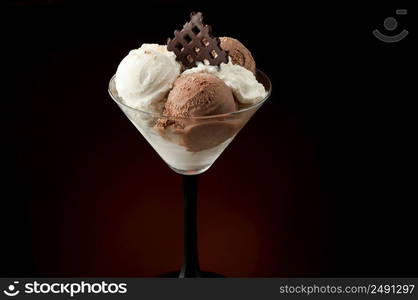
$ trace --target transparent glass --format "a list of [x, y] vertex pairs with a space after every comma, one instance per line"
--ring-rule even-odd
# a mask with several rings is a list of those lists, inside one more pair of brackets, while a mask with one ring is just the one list
[[272, 87], [269, 79], [263, 72], [256, 70], [256, 79], [262, 83], [267, 91], [266, 97], [256, 104], [242, 107], [237, 111], [231, 113], [201, 117], [179, 118], [143, 111], [126, 105], [118, 95], [115, 86], [114, 75], [110, 81], [108, 90], [112, 98], [138, 130], [173, 171], [182, 174], [184, 205], [184, 256], [181, 271], [167, 273], [161, 277], [177, 277], [181, 278], [198, 277], [223, 277], [218, 274], [200, 270], [198, 251], [197, 220], [197, 199], [198, 175], [210, 168], [210, 167], [253, 115], [270, 96]]
[[144, 111], [129, 106], [125, 104], [118, 94], [115, 85], [115, 76], [112, 77], [109, 84], [109, 93], [120, 108], [143, 136], [171, 169], [180, 174], [185, 175], [196, 175], [202, 173], [211, 167], [211, 166], [252, 116], [262, 105], [269, 97], [271, 93], [271, 83], [268, 77], [262, 72], [257, 69], [256, 76], [257, 80], [264, 85], [267, 92], [266, 97], [258, 103], [241, 107], [238, 111], [224, 114], [200, 117], [183, 118], [179, 118]]

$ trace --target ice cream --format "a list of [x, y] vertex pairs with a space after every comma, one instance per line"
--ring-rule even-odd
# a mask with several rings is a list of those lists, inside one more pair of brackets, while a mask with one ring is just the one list
[[225, 141], [233, 135], [236, 127], [234, 123], [228, 122], [220, 122], [216, 119], [210, 120], [192, 118], [207, 116], [218, 115], [232, 112], [236, 110], [236, 104], [231, 90], [222, 80], [211, 74], [202, 72], [183, 75], [176, 80], [173, 88], [169, 94], [163, 111], [164, 115], [176, 118], [163, 118], [158, 121], [156, 128], [163, 136], [176, 139], [179, 144], [185, 147], [190, 151], [200, 151], [214, 147]]
[[232, 112], [236, 110], [236, 106], [231, 89], [222, 80], [211, 74], [205, 73], [192, 73], [190, 74], [182, 75], [175, 81], [173, 89], [170, 92], [166, 101], [163, 113], [166, 115], [176, 117], [196, 117], [214, 115]]
[[152, 44], [144, 44], [138, 49], [132, 50], [119, 64], [111, 91], [111, 94], [129, 119], [160, 155], [172, 168], [182, 174], [201, 173], [211, 165], [258, 108], [257, 104], [267, 97], [266, 87], [256, 79], [263, 78], [263, 74], [256, 71], [256, 64], [249, 50], [237, 40], [229, 37], [217, 38], [212, 35], [210, 27], [204, 24], [201, 13], [192, 13], [190, 21], [185, 24], [182, 29], [174, 31], [174, 37], [168, 40], [167, 46]]
[[233, 64], [239, 65], [249, 70], [254, 74], [256, 69], [256, 64], [254, 59], [250, 51], [240, 42], [236, 39], [228, 37], [220, 37], [220, 47], [227, 52]]
[[188, 74], [209, 73], [223, 80], [227, 86], [231, 88], [236, 99], [239, 103], [245, 105], [257, 103], [265, 97], [267, 93], [263, 85], [258, 82], [254, 74], [240, 65], [235, 65], [231, 61], [227, 64], [223, 63], [218, 67], [203, 64], [198, 62], [197, 67], [186, 70], [181, 74]]
[[260, 83], [257, 80], [253, 73], [252, 73], [242, 66], [233, 64], [230, 62], [227, 64], [221, 64], [219, 73], [215, 75], [223, 80], [232, 90], [237, 100], [242, 104], [254, 104], [260, 101], [265, 97], [267, 93], [264, 86]]
[[181, 65], [175, 59], [175, 54], [167, 50], [166, 46], [154, 44], [144, 44], [138, 49], [132, 50], [120, 63], [117, 69], [115, 81], [116, 83], [116, 88], [124, 103], [134, 108], [152, 112], [160, 112], [163, 105], [164, 98], [172, 87], [174, 82], [180, 74]]

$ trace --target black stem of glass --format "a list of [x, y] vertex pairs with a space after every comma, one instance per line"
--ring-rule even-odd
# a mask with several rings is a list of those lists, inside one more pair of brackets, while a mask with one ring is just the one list
[[182, 175], [184, 199], [184, 259], [182, 268], [179, 275], [180, 278], [188, 278], [199, 277], [201, 276], [200, 271], [198, 254], [197, 229], [197, 197], [198, 175]]

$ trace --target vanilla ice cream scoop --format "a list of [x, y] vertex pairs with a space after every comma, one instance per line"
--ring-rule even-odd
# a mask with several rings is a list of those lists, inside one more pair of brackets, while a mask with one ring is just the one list
[[222, 63], [219, 71], [216, 76], [224, 81], [232, 90], [236, 98], [240, 103], [245, 104], [254, 104], [264, 99], [267, 94], [263, 84], [259, 83], [253, 73], [247, 69], [239, 65], [234, 64], [230, 61], [228, 64]]
[[253, 73], [247, 69], [230, 61], [228, 64], [223, 63], [218, 67], [205, 64], [198, 62], [197, 67], [189, 69], [183, 72], [182, 75], [197, 73], [208, 73], [214, 75], [225, 82], [225, 84], [231, 88], [236, 100], [240, 103], [245, 105], [250, 104], [254, 104], [264, 99], [267, 94], [263, 84], [259, 83]]
[[175, 54], [167, 50], [166, 46], [155, 44], [143, 44], [139, 49], [131, 50], [127, 56], [120, 62], [116, 73], [115, 82], [117, 91], [124, 103], [133, 108], [153, 112], [160, 112], [164, 104], [164, 100], [167, 94], [172, 87], [174, 82], [180, 74], [181, 66], [175, 59]]

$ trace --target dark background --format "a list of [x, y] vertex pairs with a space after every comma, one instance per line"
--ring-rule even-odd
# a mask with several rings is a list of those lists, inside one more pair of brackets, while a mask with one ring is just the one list
[[251, 50], [259, 66], [273, 81], [273, 94], [209, 171], [201, 177], [199, 198], [199, 243], [202, 268], [231, 276], [417, 276], [416, 261], [416, 177], [412, 166], [415, 116], [412, 107], [417, 97], [412, 85], [412, 45], [416, 32], [412, 25], [413, 12], [398, 17], [399, 31], [405, 27], [411, 34], [400, 43], [386, 44], [376, 39], [370, 32], [377, 27], [384, 33], [383, 19], [395, 15], [395, 8], [410, 8], [399, 2], [389, 5], [346, 2], [330, 4], [279, 3], [275, 6], [266, 1], [254, 1], [251, 5], [237, 2], [196, 1], [192, 4], [178, 1], [95, 2], [69, 1], [10, 1], [2, 12], [4, 73], [8, 80], [3, 87], [3, 168], [1, 212], [1, 237], [0, 276], [154, 276], [180, 267], [182, 252], [182, 216], [181, 177], [170, 170], [134, 128], [107, 94], [107, 85], [119, 62], [129, 51], [145, 42], [162, 43], [187, 21], [191, 11], [200, 10], [216, 35], [236, 37]]

